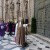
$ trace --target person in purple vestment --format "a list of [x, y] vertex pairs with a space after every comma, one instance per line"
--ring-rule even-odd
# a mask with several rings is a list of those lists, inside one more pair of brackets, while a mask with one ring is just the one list
[[0, 22], [0, 39], [4, 39], [3, 38], [5, 34], [5, 29], [4, 25], [5, 27], [4, 23]]

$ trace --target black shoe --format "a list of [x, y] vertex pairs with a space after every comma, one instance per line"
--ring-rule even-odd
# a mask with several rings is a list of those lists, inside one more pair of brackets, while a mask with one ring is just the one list
[[27, 47], [28, 45], [28, 43], [26, 42], [21, 46], [23, 47]]
[[11, 34], [6, 34], [9, 35]]

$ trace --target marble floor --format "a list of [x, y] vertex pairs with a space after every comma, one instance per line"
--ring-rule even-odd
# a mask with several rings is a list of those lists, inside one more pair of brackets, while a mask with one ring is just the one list
[[17, 45], [14, 40], [14, 36], [11, 37], [11, 36], [6, 37], [6, 39], [0, 41], [0, 50], [50, 50], [50, 44], [49, 44], [45, 42], [40, 39], [39, 39], [33, 35], [27, 35], [26, 42], [27, 40], [28, 45], [29, 46], [24, 48], [22, 47]]

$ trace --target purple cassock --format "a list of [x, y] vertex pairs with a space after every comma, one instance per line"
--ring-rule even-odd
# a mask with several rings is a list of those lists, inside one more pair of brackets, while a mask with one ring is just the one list
[[4, 36], [5, 34], [5, 24], [4, 23], [0, 23], [0, 36]]

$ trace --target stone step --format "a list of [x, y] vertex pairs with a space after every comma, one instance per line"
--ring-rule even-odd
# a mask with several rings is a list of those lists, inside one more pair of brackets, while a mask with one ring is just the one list
[[33, 34], [33, 36], [34, 36], [50, 44], [50, 38], [48, 38], [44, 36], [37, 34]]

